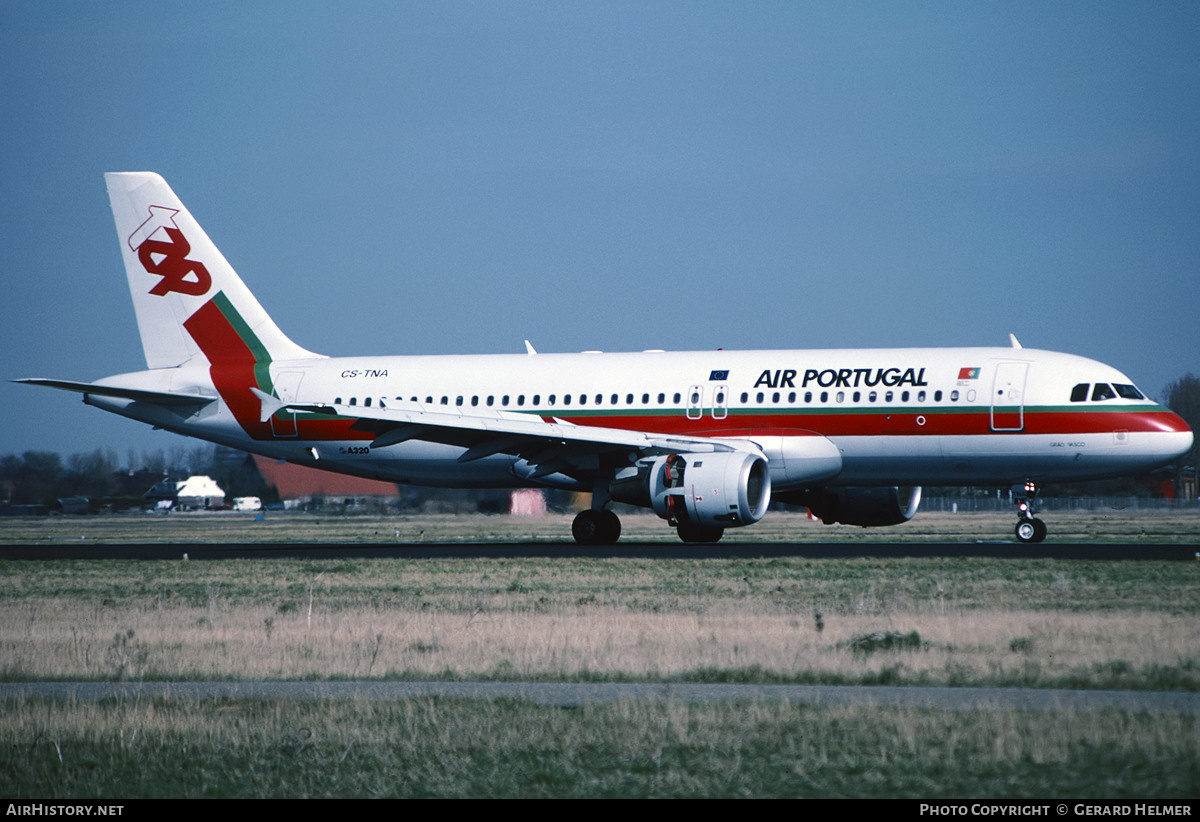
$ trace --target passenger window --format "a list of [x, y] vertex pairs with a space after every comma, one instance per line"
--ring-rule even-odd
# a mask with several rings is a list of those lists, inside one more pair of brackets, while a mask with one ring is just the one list
[[619, 398], [616, 393], [612, 394], [610, 399], [610, 403], [614, 406], [618, 404]]
[[843, 403], [845, 398], [845, 392], [839, 391], [836, 395], [836, 401], [839, 403]]
[[464, 399], [463, 396], [457, 396], [455, 404], [457, 407], [461, 407], [463, 404]]
[[509, 395], [503, 395], [501, 403], [503, 407], [508, 407], [510, 399]]
[[811, 403], [812, 401], [813, 395], [811, 391], [805, 393], [804, 399], [805, 403]]
[[594, 405], [601, 405], [603, 401], [603, 394], [596, 394], [594, 400]]
[[642, 405], [648, 405], [650, 401], [650, 395], [647, 393], [643, 393], [642, 398]]
[[540, 405], [540, 395], [534, 395], [532, 399], [532, 403], [535, 407], [536, 406]]
[[372, 405], [372, 397], [368, 397], [364, 399], [364, 407], [371, 407]]
[[740, 401], [744, 404], [748, 402], [748, 393], [744, 392], [743, 392], [740, 397]]
[[1083, 402], [1087, 400], [1090, 384], [1086, 383], [1076, 384], [1071, 392], [1070, 401], [1073, 402]]
[[874, 403], [877, 401], [878, 395], [876, 391], [869, 391], [868, 398], [869, 402]]
[[950, 401], [957, 402], [959, 398], [959, 394], [958, 390], [952, 390], [950, 394]]
[[525, 395], [518, 395], [516, 405], [523, 408], [525, 401]]
[[859, 403], [861, 399], [861, 391], [854, 391], [852, 397], [854, 403]]
[[1106, 384], [1102, 383], [1097, 383], [1094, 387], [1092, 395], [1092, 401], [1101, 401], [1115, 398], [1115, 394], [1111, 388]]
[[937, 390], [934, 394], [934, 398], [935, 402], [940, 402], [942, 399], [942, 390]]
[[564, 400], [564, 405], [569, 406], [571, 403], [571, 395], [567, 394], [568, 395], [564, 395], [563, 402]]
[[820, 403], [828, 403], [828, 391], [822, 391], [820, 395]]
[[792, 391], [794, 392], [789, 392], [788, 399], [789, 404], [795, 403], [796, 399], [796, 392]]
[[657, 397], [657, 401], [659, 405], [665, 404], [665, 393], [660, 392]]
[[349, 405], [352, 406], [356, 406], [357, 404], [357, 398], [353, 397], [351, 397], [349, 401]]
[[553, 406], [556, 401], [556, 395], [552, 394], [548, 395], [547, 402], [548, 405]]
[[471, 397], [471, 403], [472, 407], [477, 407], [479, 403], [479, 397], [476, 395]]
[[756, 402], [760, 404], [764, 402], [764, 393], [759, 391], [756, 395]]
[[776, 404], [780, 401], [780, 392], [774, 392], [772, 396], [772, 402]]
[[489, 395], [486, 399], [486, 405], [489, 407], [493, 406], [494, 402], [494, 395]]

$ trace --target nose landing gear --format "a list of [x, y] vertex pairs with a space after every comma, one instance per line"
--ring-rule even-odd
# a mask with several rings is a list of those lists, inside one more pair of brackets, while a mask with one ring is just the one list
[[1040, 543], [1045, 539], [1047, 532], [1045, 523], [1033, 515], [1041, 511], [1037, 485], [1032, 482], [1027, 482], [1022, 486], [1013, 486], [1012, 495], [1019, 512], [1019, 519], [1015, 529], [1015, 535], [1020, 542], [1027, 543]]

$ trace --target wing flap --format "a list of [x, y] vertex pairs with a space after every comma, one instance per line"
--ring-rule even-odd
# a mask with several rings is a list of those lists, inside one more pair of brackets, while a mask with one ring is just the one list
[[[549, 421], [530, 414], [499, 412], [490, 414], [430, 411], [415, 405], [410, 408], [366, 408], [361, 406], [331, 405], [325, 409], [354, 420], [351, 429], [375, 434], [371, 448], [382, 448], [415, 439], [466, 448], [458, 462], [469, 462], [498, 454], [518, 456], [538, 465], [548, 473], [572, 468], [586, 469], [595, 467], [599, 456], [626, 453], [636, 458], [678, 452], [726, 452], [753, 448], [752, 444], [697, 437], [659, 434], [606, 427], [581, 426], [561, 421]], [[310, 406], [287, 404], [281, 406], [293, 410], [307, 410]]]

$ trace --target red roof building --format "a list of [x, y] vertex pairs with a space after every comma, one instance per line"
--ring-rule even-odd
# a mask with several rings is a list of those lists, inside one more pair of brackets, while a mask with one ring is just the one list
[[369, 499], [376, 502], [394, 502], [400, 498], [399, 487], [394, 483], [355, 477], [278, 461], [259, 455], [252, 455], [255, 466], [268, 486], [274, 486], [285, 506], [292, 507], [311, 502], [318, 498]]

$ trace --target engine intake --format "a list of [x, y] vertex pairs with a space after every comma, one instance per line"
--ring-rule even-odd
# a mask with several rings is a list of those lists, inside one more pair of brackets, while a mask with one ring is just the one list
[[650, 508], [673, 525], [681, 523], [709, 527], [732, 527], [748, 525], [760, 520], [766, 512], [771, 498], [771, 479], [767, 462], [762, 456], [747, 452], [687, 453], [664, 456], [639, 464], [636, 474], [616, 479], [610, 489], [614, 500]]

